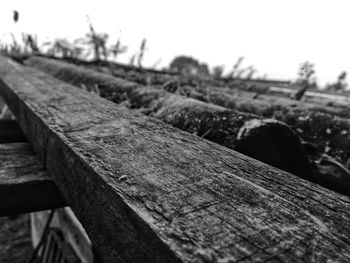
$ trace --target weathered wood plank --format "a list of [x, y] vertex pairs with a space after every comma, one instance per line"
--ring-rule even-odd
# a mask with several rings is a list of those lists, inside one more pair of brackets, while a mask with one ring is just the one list
[[[118, 78], [114, 78], [107, 74], [103, 74], [64, 62], [36, 57], [28, 59], [27, 63], [59, 79], [78, 87], [95, 85], [101, 88], [101, 96], [111, 100], [110, 92], [127, 101], [126, 105], [133, 109], [141, 109], [144, 113], [148, 114], [176, 127], [232, 149], [239, 149], [240, 152], [281, 169], [313, 181], [318, 173], [317, 169], [309, 160], [297, 135], [288, 127], [282, 123], [276, 122], [267, 130], [260, 129], [259, 138], [265, 138], [264, 142], [260, 144], [253, 142], [247, 146], [242, 144], [239, 134], [243, 134], [243, 129], [254, 120], [258, 120], [262, 122], [272, 120], [264, 120], [259, 116], [247, 113], [235, 111], [168, 92], [164, 90], [147, 87]], [[107, 85], [109, 92], [104, 92]]]
[[22, 142], [23, 142], [27, 141], [16, 120], [0, 120], [0, 143]]
[[8, 143], [6, 144], [0, 144], [0, 216], [5, 216], [17, 214], [37, 211], [62, 207], [67, 205], [50, 176], [48, 175], [39, 159], [33, 151], [28, 143]]
[[350, 260], [350, 198], [342, 196], [218, 145], [180, 131], [153, 119], [138, 114], [92, 94], [74, 89], [70, 86], [34, 70], [23, 68], [2, 58], [0, 62], [1, 92], [19, 121], [24, 132], [40, 155], [45, 165], [106, 262], [190, 262], [221, 262], [278, 260], [287, 262], [316, 261], [332, 261], [346, 262]]
[[[171, 93], [159, 88], [147, 87], [118, 78], [112, 78], [108, 75], [60, 61], [56, 60], [34, 57], [27, 60], [28, 64], [77, 87], [87, 86], [94, 86], [101, 87], [101, 95], [111, 100], [111, 91], [118, 99], [126, 101], [125, 105], [133, 109], [139, 109], [144, 113], [161, 120], [176, 127], [237, 151], [261, 161], [314, 182], [343, 194], [350, 194], [350, 173], [336, 165], [330, 171], [329, 166], [322, 165], [322, 153], [316, 150], [307, 156], [297, 134], [283, 123], [266, 119], [257, 115], [236, 111]], [[346, 149], [346, 144], [338, 143], [340, 147]], [[169, 88], [176, 88], [176, 84], [171, 83]], [[344, 141], [350, 142], [347, 137], [342, 136]], [[341, 126], [331, 128], [340, 130]], [[109, 93], [104, 92], [108, 86]], [[320, 140], [319, 144], [321, 144], [326, 142]], [[309, 126], [313, 128], [314, 122]], [[302, 123], [301, 119], [298, 123]]]
[[[304, 140], [315, 144], [320, 151], [324, 151], [339, 160], [345, 164], [350, 157], [350, 138], [349, 134], [350, 126], [350, 122], [348, 119], [335, 117], [333, 111], [328, 111], [333, 114], [318, 112], [321, 109], [312, 104], [301, 102], [297, 102], [283, 98], [272, 97], [268, 100], [259, 98], [267, 95], [259, 95], [257, 99], [253, 99], [253, 94], [233, 90], [231, 95], [225, 92], [221, 92], [222, 88], [211, 88], [205, 89], [199, 88], [212, 103], [234, 110], [265, 116], [263, 117], [277, 119], [289, 125], [299, 132], [299, 133]], [[43, 58], [33, 57], [25, 62], [61, 79], [77, 86], [88, 83], [92, 85], [96, 84], [99, 88], [103, 97], [119, 102], [122, 100], [131, 100], [130, 92], [135, 93], [139, 92], [139, 88], [146, 87], [139, 84], [136, 88], [135, 83], [121, 78], [114, 78], [110, 76], [89, 70], [89, 74], [85, 73], [82, 67], [78, 68], [70, 64]], [[187, 94], [191, 97], [198, 95], [191, 93]], [[147, 102], [147, 96], [143, 99]], [[346, 110], [347, 115], [350, 111]], [[148, 78], [145, 74], [144, 78]]]

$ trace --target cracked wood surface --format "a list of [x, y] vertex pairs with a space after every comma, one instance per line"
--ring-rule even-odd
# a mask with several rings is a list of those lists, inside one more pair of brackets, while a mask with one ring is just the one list
[[[268, 100], [253, 99], [253, 94], [249, 95], [245, 92], [221, 88], [211, 88], [207, 90], [202, 88], [211, 103], [230, 109], [234, 110], [258, 115], [279, 120], [289, 125], [295, 129], [304, 140], [315, 144], [320, 151], [325, 152], [345, 164], [350, 157], [350, 138], [349, 134], [350, 126], [350, 120], [346, 118], [335, 117], [335, 112], [324, 113], [318, 111], [324, 107], [317, 107], [310, 111], [311, 107], [304, 107], [309, 103], [291, 101], [288, 103], [286, 98], [277, 98], [277, 100], [283, 102], [277, 105], [274, 100], [277, 96], [260, 95], [257, 97], [266, 96], [271, 98]], [[100, 74], [91, 70], [84, 70], [84, 67], [77, 68], [71, 64], [55, 60], [38, 57], [33, 57], [25, 61], [30, 65], [38, 68], [53, 75], [58, 78], [78, 86], [85, 82], [84, 86], [90, 86], [86, 83], [92, 83], [97, 84], [101, 92], [101, 96], [111, 99], [117, 102], [133, 99], [131, 93], [139, 93], [145, 86], [126, 80], [127, 74], [124, 78], [114, 78], [105, 74]], [[194, 95], [190, 91], [187, 96], [191, 97]], [[144, 103], [147, 103], [147, 96], [144, 96]], [[227, 93], [229, 90], [236, 94], [231, 94]], [[142, 77], [147, 78], [147, 75], [141, 75]], [[227, 90], [222, 92], [218, 92], [218, 90]], [[345, 110], [347, 115], [349, 110]], [[327, 107], [333, 109], [333, 107]]]
[[[344, 170], [331, 170], [327, 167], [318, 163], [317, 154], [307, 154], [300, 141], [299, 136], [283, 123], [264, 119], [260, 116], [228, 109], [212, 104], [168, 92], [176, 88], [176, 84], [170, 83], [165, 90], [158, 88], [134, 84], [120, 78], [113, 78], [107, 74], [102, 74], [90, 69], [73, 65], [62, 61], [42, 58], [32, 57], [25, 62], [61, 80], [79, 87], [99, 86], [100, 95], [114, 101], [124, 100], [123, 104], [133, 109], [137, 109], [144, 113], [161, 120], [176, 127], [237, 151], [285, 171], [289, 172], [343, 194], [349, 195], [350, 183], [349, 173]], [[320, 121], [316, 117], [323, 117], [319, 113], [313, 118], [298, 118], [302, 116], [297, 114], [293, 116], [299, 119], [293, 125], [300, 125], [306, 120], [313, 131], [311, 134], [316, 135], [322, 134], [322, 130], [331, 126], [333, 139], [336, 143], [336, 149], [344, 149], [344, 154], [348, 152], [349, 137], [344, 136], [344, 125], [336, 125], [337, 120], [332, 118], [331, 125], [328, 120]], [[324, 140], [319, 140], [318, 145], [328, 145]], [[249, 99], [251, 105], [257, 101]], [[342, 142], [338, 137], [341, 133]], [[105, 92], [107, 88], [110, 92]], [[251, 133], [247, 130], [255, 131]], [[338, 133], [337, 137], [333, 135]]]
[[[243, 147], [238, 136], [247, 124], [254, 120], [265, 121], [262, 117], [244, 112], [240, 112], [176, 94], [170, 93], [165, 90], [145, 86], [119, 78], [114, 78], [107, 74], [103, 74], [81, 67], [76, 66], [65, 62], [37, 57], [32, 57], [26, 61], [27, 64], [43, 71], [54, 77], [81, 88], [95, 85], [99, 87], [101, 96], [111, 100], [116, 97], [127, 101], [126, 105], [133, 109], [137, 109], [175, 127], [232, 149], [239, 149], [240, 152], [273, 166], [315, 182], [314, 178], [318, 172], [310, 162], [307, 155], [302, 146], [298, 137], [283, 123], [275, 122], [270, 129], [261, 129], [260, 136], [265, 138], [264, 143], [259, 145], [255, 142], [249, 143]], [[267, 148], [275, 155], [266, 154]], [[254, 147], [254, 153], [246, 149]]]
[[4, 144], [0, 144], [0, 216], [6, 216], [55, 208], [66, 206], [66, 203], [57, 188], [50, 176], [48, 175], [38, 157], [34, 152], [28, 143], [8, 143]]
[[144, 116], [84, 91], [75, 89], [40, 72], [20, 66], [1, 57], [0, 62], [0, 90], [29, 140], [36, 150], [64, 196], [71, 206], [106, 262], [256, 262], [260, 261], [281, 262], [349, 262], [350, 258], [350, 198], [337, 194], [287, 173], [269, 166], [221, 146], [180, 131], [151, 118]]

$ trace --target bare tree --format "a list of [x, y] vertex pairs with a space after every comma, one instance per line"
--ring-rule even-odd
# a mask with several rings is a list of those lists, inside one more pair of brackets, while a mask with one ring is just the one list
[[301, 84], [301, 88], [292, 96], [295, 100], [301, 100], [301, 99], [304, 95], [306, 91], [310, 86], [311, 84], [315, 84], [314, 75], [315, 75], [314, 64], [309, 62], [310, 61], [305, 61], [307, 62], [302, 63], [299, 68], [298, 75], [297, 83]]
[[109, 49], [109, 53], [111, 53], [116, 60], [118, 56], [120, 54], [121, 54], [125, 53], [127, 50], [127, 46], [121, 44], [121, 40], [119, 38], [115, 45], [112, 45]]
[[134, 66], [136, 55], [135, 54], [133, 55], [129, 58], [129, 64], [130, 66]]
[[339, 75], [336, 82], [332, 84], [328, 84], [326, 87], [326, 90], [334, 91], [339, 92], [345, 91], [347, 87], [346, 79], [347, 75], [347, 73], [346, 71], [342, 71]]
[[252, 65], [247, 68], [247, 73], [246, 78], [248, 79], [252, 79], [254, 74], [258, 73], [257, 72], [257, 68], [256, 70]]
[[240, 73], [240, 76], [243, 72], [242, 71], [238, 72], [239, 70], [239, 68], [242, 63], [244, 59], [244, 57], [242, 56], [240, 57], [239, 57], [234, 65], [232, 70], [228, 75], [228, 77], [232, 78], [234, 77], [238, 77], [236, 76], [237, 72]]
[[39, 53], [39, 50], [37, 38], [35, 35], [27, 34], [22, 33], [22, 38], [24, 45], [24, 51], [26, 52]]
[[139, 52], [138, 54], [137, 61], [138, 67], [142, 68], [142, 63], [146, 49], [146, 45], [147, 41], [144, 37], [144, 39], [142, 39]]

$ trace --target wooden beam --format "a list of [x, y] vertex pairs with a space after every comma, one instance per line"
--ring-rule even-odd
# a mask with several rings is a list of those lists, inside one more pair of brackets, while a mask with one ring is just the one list
[[234, 262], [239, 260], [252, 261], [339, 261], [348, 262], [350, 258], [350, 198], [340, 195], [226, 148], [180, 131], [154, 119], [138, 114], [92, 94], [72, 87], [35, 70], [26, 68], [1, 57], [0, 62], [0, 90], [32, 145], [39, 154], [46, 167], [106, 262]]
[[[300, 141], [298, 134], [282, 123], [244, 112], [229, 109], [165, 91], [179, 88], [184, 93], [184, 88], [173, 82], [163, 88], [158, 88], [140, 85], [136, 88], [135, 83], [119, 78], [114, 78], [107, 74], [99, 73], [93, 70], [73, 65], [59, 60], [47, 59], [39, 57], [32, 57], [25, 63], [61, 80], [79, 87], [98, 86], [102, 97], [118, 102], [124, 100], [124, 105], [141, 111], [176, 127], [237, 151], [273, 166], [301, 177], [343, 194], [350, 195], [350, 175], [340, 166], [330, 171], [329, 166], [320, 165], [320, 154], [315, 153], [307, 155]], [[318, 139], [317, 143], [318, 149], [322, 149], [326, 144], [323, 135], [323, 131], [327, 126], [334, 137], [330, 140], [327, 133], [327, 140], [331, 146], [332, 157], [345, 156], [349, 154], [350, 144], [350, 139], [343, 134], [344, 130], [350, 130], [350, 124], [341, 119], [337, 119], [332, 116], [316, 113], [307, 113], [306, 117], [303, 115], [293, 114], [294, 121], [290, 123], [290, 119], [285, 117], [285, 113], [280, 115], [291, 124], [299, 127], [298, 131], [304, 131], [308, 133], [308, 138], [313, 140]], [[241, 91], [236, 94], [236, 99], [229, 94], [221, 93], [213, 93], [215, 99], [220, 101], [226, 97], [228, 101], [235, 99], [234, 105], [242, 104], [244, 107], [246, 101], [260, 109], [261, 104], [255, 105], [256, 101], [248, 98]], [[195, 88], [189, 86], [184, 94], [191, 94]], [[147, 79], [145, 75], [139, 73], [139, 77]], [[264, 105], [271, 109], [270, 103]], [[209, 90], [219, 89], [213, 87]], [[106, 88], [110, 92], [105, 92]]]
[[[320, 112], [322, 107], [314, 107], [317, 105], [302, 102], [301, 104], [291, 100], [266, 95], [259, 95], [257, 99], [253, 99], [254, 94], [228, 88], [220, 88], [210, 87], [209, 89], [199, 88], [210, 102], [234, 110], [264, 116], [267, 118], [274, 118], [287, 124], [294, 128], [304, 140], [315, 144], [320, 151], [325, 151], [327, 146], [329, 146], [328, 154], [345, 164], [350, 157], [350, 136], [344, 136], [350, 129], [350, 123], [349, 119], [336, 117], [340, 110], [347, 114], [341, 116], [349, 116], [349, 110], [332, 107], [326, 107], [330, 109], [329, 114]], [[89, 70], [56, 60], [33, 57], [26, 61], [27, 64], [42, 70], [57, 78], [77, 86], [84, 84], [86, 86], [96, 84], [99, 88], [103, 97], [119, 102], [122, 100], [129, 100], [134, 107], [133, 96], [141, 90], [145, 90], [145, 86], [139, 85], [137, 89], [133, 82], [120, 78], [114, 78], [110, 76]], [[132, 79], [149, 78], [146, 75], [138, 74]], [[149, 97], [145, 94], [141, 101], [142, 102], [155, 98]], [[191, 97], [197, 97], [196, 93], [186, 92]], [[155, 109], [158, 105], [149, 103]], [[260, 100], [262, 96], [265, 98]], [[206, 116], [204, 112], [202, 116]]]
[[[32, 57], [27, 63], [54, 77], [79, 87], [93, 85], [101, 86], [101, 96], [110, 99], [108, 95], [112, 93], [127, 100], [129, 107], [133, 109], [140, 109], [147, 114], [184, 131], [190, 132], [231, 149], [235, 149], [244, 154], [281, 169], [315, 182], [321, 181], [317, 170], [309, 160], [307, 155], [302, 146], [299, 137], [288, 127], [282, 123], [265, 119], [256, 115], [227, 109], [213, 104], [207, 103], [176, 94], [169, 93], [164, 90], [144, 86], [118, 78], [114, 78], [107, 74], [100, 73], [60, 61], [38, 57]], [[253, 120], [259, 123], [270, 123], [269, 129], [265, 129], [260, 126], [259, 138], [260, 144], [255, 141], [251, 143], [247, 140], [243, 144], [239, 134], [244, 134], [245, 127], [250, 126]], [[103, 91], [108, 86], [109, 94]], [[343, 180], [339, 184], [343, 185]]]
[[6, 216], [55, 208], [62, 207], [67, 205], [50, 176], [46, 172], [38, 157], [37, 157], [28, 143], [10, 143], [6, 144], [0, 144], [0, 216]]
[[0, 120], [0, 143], [22, 142], [23, 142], [27, 141], [16, 120]]

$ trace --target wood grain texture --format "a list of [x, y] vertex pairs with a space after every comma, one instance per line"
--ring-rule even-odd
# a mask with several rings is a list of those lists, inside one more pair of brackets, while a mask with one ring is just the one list
[[[262, 116], [266, 118], [274, 118], [289, 125], [295, 129], [304, 140], [315, 144], [320, 151], [325, 152], [345, 164], [350, 157], [350, 123], [349, 119], [336, 117], [338, 109], [333, 107], [319, 106], [315, 104], [311, 103], [298, 102], [284, 98], [279, 98], [262, 94], [255, 99], [253, 93], [248, 93], [237, 90], [217, 88], [202, 89], [200, 86], [198, 90], [204, 92], [205, 97], [212, 103], [226, 108]], [[130, 81], [120, 78], [114, 78], [105, 74], [100, 74], [91, 70], [86, 71], [83, 67], [78, 69], [70, 64], [42, 58], [33, 57], [26, 61], [30, 65], [34, 66], [52, 74], [58, 78], [78, 86], [85, 83], [94, 83], [100, 87], [102, 96], [117, 102], [125, 100], [130, 100], [129, 92], [137, 93], [146, 86], [136, 84]], [[196, 93], [186, 92], [188, 96], [198, 97]], [[349, 110], [344, 108], [340, 110], [348, 114]], [[144, 78], [148, 75], [137, 74]], [[107, 88], [108, 92], [103, 91]]]
[[136, 113], [87, 92], [79, 91], [44, 74], [18, 65], [2, 58], [0, 62], [1, 92], [33, 146], [40, 155], [50, 173], [106, 262], [277, 262], [348, 262], [350, 258], [350, 212], [350, 198], [339, 195], [287, 173], [264, 164], [226, 148], [173, 128], [158, 121]]
[[[122, 103], [133, 109], [137, 109], [144, 113], [157, 118], [171, 125], [237, 151], [273, 166], [301, 177], [343, 194], [350, 195], [350, 174], [344, 170], [336, 168], [332, 170], [319, 164], [323, 161], [320, 153], [307, 155], [297, 133], [292, 131], [290, 127], [280, 122], [267, 119], [257, 115], [229, 109], [200, 101], [190, 98], [167, 92], [169, 90], [180, 89], [183, 93], [184, 87], [179, 88], [177, 84], [172, 82], [165, 85], [164, 89], [139, 85], [138, 87], [117, 78], [113, 79], [108, 75], [98, 73], [88, 69], [60, 61], [33, 57], [27, 63], [55, 77], [79, 87], [97, 85], [101, 83], [109, 83], [109, 89], [121, 99], [126, 101]], [[299, 119], [292, 124], [299, 126], [309, 120], [303, 129], [307, 131], [311, 128], [313, 136], [321, 134], [325, 127], [331, 126], [329, 122], [321, 122], [316, 119], [306, 117]], [[250, 110], [249, 105], [255, 105], [256, 100], [245, 97], [241, 91], [236, 91], [237, 98], [233, 101], [236, 106], [240, 104]], [[350, 141], [348, 137], [341, 135], [342, 141], [337, 140], [336, 149], [346, 149]], [[344, 126], [332, 126], [332, 135], [339, 132]], [[326, 145], [325, 140], [319, 140], [318, 145]], [[228, 96], [228, 94], [221, 93], [217, 98]], [[295, 114], [294, 120], [302, 115]], [[336, 123], [336, 119], [331, 121], [332, 125]], [[195, 88], [189, 87], [190, 92]], [[242, 102], [238, 98], [240, 93]], [[267, 108], [273, 107], [269, 103]], [[267, 109], [263, 107], [261, 113]], [[130, 84], [125, 87], [125, 82]], [[315, 114], [320, 118], [321, 114]]]
[[57, 188], [54, 182], [44, 169], [42, 164], [28, 143], [9, 143], [5, 144], [0, 144], [0, 216], [5, 216], [56, 208], [66, 206], [66, 203]]
[[[37, 68], [59, 79], [72, 84], [78, 87], [93, 85], [100, 86], [101, 83], [108, 83], [109, 91], [121, 98], [127, 101], [126, 105], [133, 109], [139, 109], [144, 113], [150, 115], [184, 131], [189, 132], [234, 150], [239, 143], [238, 135], [246, 124], [254, 119], [261, 120], [260, 116], [228, 109], [213, 104], [207, 103], [168, 92], [164, 90], [140, 85], [122, 80], [118, 78], [113, 78], [109, 75], [100, 73], [60, 61], [34, 57], [26, 61], [28, 64]], [[302, 146], [299, 138], [291, 129], [284, 124], [276, 121], [268, 130], [261, 129], [261, 138], [265, 138], [264, 143], [260, 144], [253, 142], [254, 145], [248, 145], [238, 148], [240, 152], [252, 157], [259, 156], [258, 160], [313, 181], [313, 179], [318, 172], [316, 168], [310, 162], [307, 155]], [[104, 92], [102, 86], [101, 96], [111, 100], [111, 96]], [[246, 148], [254, 149], [255, 153], [251, 154]], [[273, 154], [265, 154], [268, 147]]]

